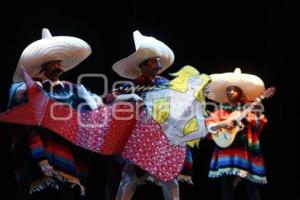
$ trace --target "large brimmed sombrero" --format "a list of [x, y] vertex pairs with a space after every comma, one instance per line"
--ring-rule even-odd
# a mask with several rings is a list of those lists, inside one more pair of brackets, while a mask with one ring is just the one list
[[265, 87], [263, 82], [258, 76], [244, 73], [241, 73], [241, 69], [240, 68], [236, 68], [234, 72], [215, 74], [210, 75], [212, 81], [211, 82], [208, 88], [209, 88], [208, 98], [214, 101], [222, 103], [228, 103], [228, 100], [226, 94], [226, 89], [230, 86], [236, 86], [240, 88], [243, 92], [245, 96], [245, 100], [249, 102], [255, 100], [255, 98], [262, 94], [265, 90]]
[[121, 76], [125, 78], [131, 79], [135, 79], [141, 75], [141, 71], [138, 67], [142, 61], [144, 61], [150, 58], [156, 57], [160, 57], [162, 68], [158, 72], [158, 74], [162, 72], [172, 65], [174, 61], [174, 54], [172, 50], [168, 46], [162, 42], [152, 37], [144, 36], [138, 31], [134, 31], [133, 35], [135, 46], [136, 52], [125, 58], [117, 62], [112, 66], [113, 70]]
[[50, 61], [57, 60], [61, 60], [61, 68], [64, 72], [69, 70], [75, 67], [85, 59], [91, 54], [91, 47], [84, 41], [80, 39], [75, 37], [65, 36], [52, 36], [48, 29], [44, 28], [42, 31], [42, 39], [36, 41], [27, 46], [22, 53], [13, 77], [13, 81], [16, 82], [22, 81], [20, 66], [22, 66], [26, 69], [27, 73], [33, 77], [38, 78], [42, 75], [40, 72], [40, 66]]

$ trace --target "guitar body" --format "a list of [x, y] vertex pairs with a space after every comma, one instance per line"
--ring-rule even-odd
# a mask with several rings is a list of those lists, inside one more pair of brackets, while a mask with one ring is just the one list
[[[239, 124], [236, 125], [236, 126], [231, 129], [228, 129], [222, 128], [216, 133], [212, 134], [212, 137], [215, 143], [220, 147], [225, 148], [231, 145], [235, 138], [237, 133], [242, 129], [241, 125]], [[234, 111], [224, 120], [228, 122], [229, 122], [233, 121], [241, 115], [241, 112], [239, 111]]]

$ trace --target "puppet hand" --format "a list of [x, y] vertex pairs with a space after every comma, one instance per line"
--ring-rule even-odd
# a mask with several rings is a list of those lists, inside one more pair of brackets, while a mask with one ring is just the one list
[[115, 98], [114, 102], [127, 101], [133, 101], [137, 102], [139, 101], [143, 101], [142, 98], [135, 94], [121, 94], [123, 95], [119, 95]]
[[104, 104], [102, 98], [95, 94], [92, 94], [92, 96], [96, 103], [98, 107], [105, 105]]
[[138, 102], [143, 102], [143, 100], [139, 95], [135, 94], [131, 94], [133, 101]]

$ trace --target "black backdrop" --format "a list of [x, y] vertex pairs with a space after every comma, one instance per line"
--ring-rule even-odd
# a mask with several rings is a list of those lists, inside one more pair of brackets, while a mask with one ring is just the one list
[[[269, 122], [261, 137], [262, 144], [265, 155], [269, 184], [261, 188], [263, 198], [267, 199], [275, 195], [290, 195], [292, 191], [290, 178], [295, 179], [300, 176], [294, 173], [298, 168], [295, 159], [290, 152], [295, 152], [296, 148], [283, 140], [287, 131], [283, 129], [283, 123], [287, 121], [285, 107], [282, 100], [287, 90], [287, 77], [283, 70], [289, 70], [286, 61], [288, 55], [287, 38], [289, 34], [287, 24], [288, 6], [286, 2], [277, 0], [271, 2], [239, 1], [210, 1], [200, 2], [187, 0], [175, 2], [158, 0], [146, 1], [129, 0], [125, 1], [83, 1], [79, 2], [71, 1], [51, 1], [47, 2], [35, 1], [27, 1], [11, 2], [2, 8], [8, 12], [1, 14], [1, 23], [2, 45], [0, 83], [0, 106], [1, 112], [5, 110], [8, 97], [9, 86], [19, 57], [26, 46], [41, 37], [41, 28], [48, 27], [53, 35], [67, 35], [82, 38], [90, 44], [93, 51], [92, 55], [77, 67], [64, 75], [63, 79], [75, 81], [80, 73], [103, 73], [108, 76], [110, 84], [120, 79], [111, 69], [112, 64], [135, 51], [131, 32], [138, 29], [142, 34], [153, 36], [167, 44], [175, 52], [175, 63], [163, 74], [168, 78], [168, 73], [176, 71], [181, 67], [188, 64], [198, 68], [200, 72], [209, 74], [233, 71], [235, 67], [239, 67], [246, 73], [252, 73], [261, 77], [264, 81], [266, 86], [276, 86], [278, 90], [273, 98], [265, 102], [267, 115]], [[202, 141], [198, 149], [193, 150], [194, 162], [194, 186], [181, 184], [181, 199], [220, 199], [220, 193], [219, 182], [206, 178], [213, 144], [207, 141]], [[4, 185], [2, 194], [7, 194], [10, 199], [14, 199], [15, 185], [10, 154], [10, 137], [6, 130], [6, 125], [0, 124], [1, 181]], [[105, 176], [102, 164], [98, 163], [93, 169], [89, 182], [90, 190], [94, 192], [91, 196], [100, 200]], [[134, 199], [162, 199], [162, 194], [158, 186], [147, 184], [138, 188]], [[100, 94], [104, 91], [100, 82], [89, 81], [85, 85], [93, 91]], [[237, 188], [241, 199], [244, 192], [242, 188]]]

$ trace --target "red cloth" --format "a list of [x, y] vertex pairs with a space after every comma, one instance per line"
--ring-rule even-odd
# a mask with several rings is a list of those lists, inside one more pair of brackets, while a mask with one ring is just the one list
[[116, 154], [121, 154], [145, 170], [164, 181], [171, 180], [178, 176], [183, 166], [185, 157], [185, 147], [176, 147], [169, 145], [168, 141], [158, 124], [152, 119], [146, 123], [140, 119], [145, 113], [140, 114], [136, 109], [135, 104], [112, 104], [108, 106], [103, 106], [94, 110], [81, 113], [66, 104], [59, 103], [53, 99], [49, 99], [41, 90], [30, 78], [27, 74], [24, 74], [26, 83], [28, 90], [28, 102], [16, 107], [0, 115], [0, 121], [20, 124], [37, 125], [52, 131], [74, 144], [94, 152], [107, 155]]

